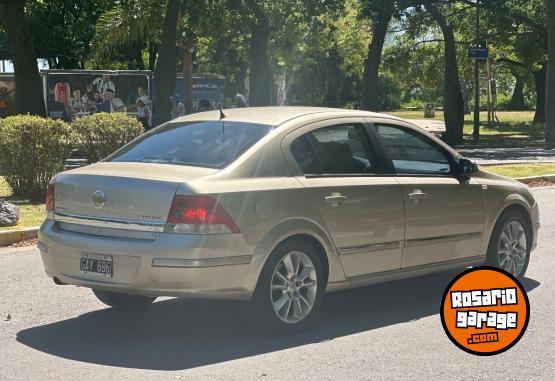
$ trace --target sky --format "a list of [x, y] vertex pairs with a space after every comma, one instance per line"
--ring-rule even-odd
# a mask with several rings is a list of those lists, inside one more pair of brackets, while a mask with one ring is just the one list
[[[11, 61], [7, 60], [0, 60], [0, 72], [11, 73], [15, 72], [14, 71], [13, 65]], [[45, 70], [49, 68], [46, 60], [40, 59], [41, 60], [37, 60], [37, 62], [39, 70]]]

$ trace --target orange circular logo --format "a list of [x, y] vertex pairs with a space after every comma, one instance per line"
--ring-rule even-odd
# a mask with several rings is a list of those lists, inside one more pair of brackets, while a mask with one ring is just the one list
[[526, 292], [517, 279], [505, 271], [491, 267], [481, 267], [468, 270], [460, 274], [449, 284], [442, 298], [440, 315], [444, 329], [451, 341], [464, 351], [477, 355], [493, 355], [506, 351], [519, 341], [524, 333], [528, 324], [530, 312], [528, 298]]

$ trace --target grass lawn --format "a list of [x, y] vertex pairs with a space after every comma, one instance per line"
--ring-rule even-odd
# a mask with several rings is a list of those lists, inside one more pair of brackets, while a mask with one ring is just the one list
[[550, 174], [555, 174], [555, 163], [539, 163], [537, 164], [514, 164], [504, 165], [482, 166], [480, 168], [486, 171], [509, 177], [513, 178], [533, 176], [538, 176]]
[[[480, 112], [480, 135], [486, 139], [490, 138], [505, 139], [529, 139], [538, 140], [543, 139], [544, 133], [543, 125], [533, 123], [534, 111], [498, 111], [497, 116], [500, 121], [489, 126], [487, 124], [487, 112]], [[423, 111], [395, 111], [386, 113], [406, 119], [424, 119], [423, 115]], [[473, 115], [465, 115], [464, 130], [464, 134], [469, 137], [473, 134]], [[443, 112], [436, 111], [434, 120], [443, 120]]]
[[4, 198], [8, 201], [17, 205], [20, 211], [20, 219], [18, 225], [13, 227], [0, 227], [0, 231], [12, 230], [39, 226], [43, 221], [45, 217], [45, 208], [44, 204], [38, 203], [31, 203], [25, 200], [15, 200], [10, 198], [12, 193], [11, 189], [3, 177], [0, 176], [0, 198]]

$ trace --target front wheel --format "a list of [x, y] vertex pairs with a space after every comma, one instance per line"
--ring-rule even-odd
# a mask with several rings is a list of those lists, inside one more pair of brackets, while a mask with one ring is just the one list
[[137, 295], [131, 295], [107, 291], [95, 290], [94, 288], [92, 291], [99, 300], [103, 303], [118, 310], [133, 310], [145, 308], [154, 302], [156, 297], [143, 296]]
[[312, 245], [302, 240], [293, 239], [282, 243], [273, 251], [263, 269], [255, 292], [251, 300], [243, 304], [243, 309], [246, 317], [258, 329], [265, 332], [277, 334], [292, 334], [308, 328], [313, 322], [317, 316], [325, 287], [324, 270], [322, 262]]
[[528, 224], [522, 213], [515, 211], [510, 211], [503, 214], [496, 223], [488, 250], [487, 258], [490, 265], [503, 269], [517, 278], [521, 278], [524, 276], [528, 266], [530, 256], [532, 235]]

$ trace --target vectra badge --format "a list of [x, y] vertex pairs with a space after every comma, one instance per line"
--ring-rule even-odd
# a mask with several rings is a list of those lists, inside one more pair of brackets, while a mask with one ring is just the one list
[[93, 204], [96, 209], [99, 209], [103, 207], [106, 201], [106, 199], [105, 194], [101, 191], [97, 191], [99, 190], [95, 191], [92, 197]]

